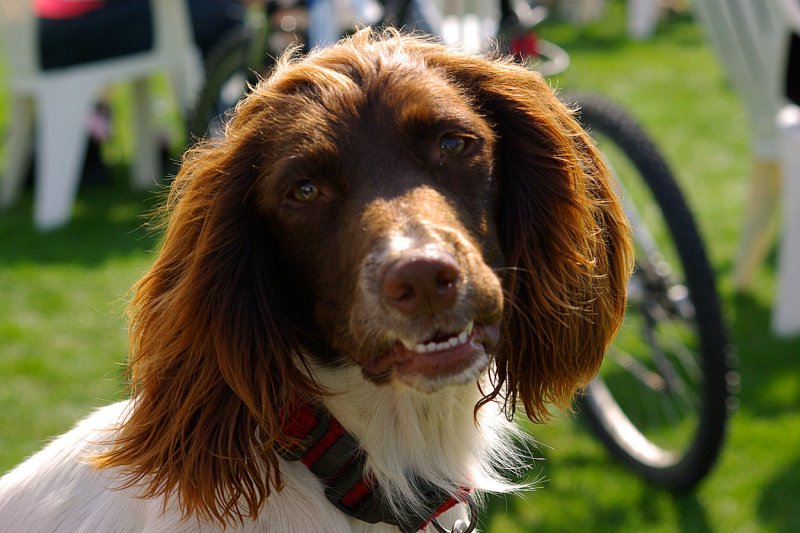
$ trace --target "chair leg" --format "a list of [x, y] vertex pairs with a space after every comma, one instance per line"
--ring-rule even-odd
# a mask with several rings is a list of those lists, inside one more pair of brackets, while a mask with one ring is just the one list
[[777, 213], [780, 207], [781, 185], [780, 165], [776, 160], [756, 157], [753, 162], [745, 212], [744, 224], [732, 275], [734, 287], [737, 291], [745, 291], [752, 283], [756, 272], [763, 262], [775, 239], [778, 223]]
[[150, 80], [146, 78], [141, 78], [133, 81], [133, 114], [134, 148], [131, 182], [133, 187], [138, 190], [148, 190], [161, 180], [162, 168], [159, 151], [158, 140], [151, 107], [150, 92]]
[[32, 153], [34, 104], [32, 98], [27, 96], [15, 96], [11, 102], [11, 119], [7, 126], [9, 130], [6, 148], [6, 161], [4, 177], [0, 185], [0, 207], [10, 207], [18, 198], [25, 180], [26, 172]]
[[777, 334], [783, 336], [800, 334], [800, 108], [789, 105], [778, 114], [779, 150], [784, 186], [783, 231], [778, 263], [776, 295], [773, 309], [772, 324], [773, 331]]
[[37, 115], [37, 164], [34, 209], [34, 221], [37, 228], [44, 230], [53, 229], [63, 225], [69, 221], [79, 186], [82, 167], [88, 141], [86, 125], [93, 100], [91, 94], [82, 94], [80, 90], [70, 91], [55, 85], [52, 90], [42, 95]]

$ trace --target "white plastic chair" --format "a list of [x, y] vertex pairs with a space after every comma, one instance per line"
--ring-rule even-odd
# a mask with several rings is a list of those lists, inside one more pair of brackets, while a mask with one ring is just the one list
[[40, 229], [56, 228], [69, 221], [78, 187], [87, 141], [86, 127], [91, 110], [102, 89], [113, 82], [132, 81], [134, 85], [133, 109], [135, 153], [132, 175], [133, 185], [138, 188], [148, 187], [158, 180], [161, 172], [156, 135], [151, 123], [151, 110], [148, 78], [158, 71], [167, 72], [177, 101], [186, 110], [191, 105], [192, 97], [201, 80], [200, 56], [193, 43], [193, 35], [188, 10], [184, 0], [151, 0], [153, 19], [153, 46], [151, 50], [110, 59], [44, 71], [39, 68], [37, 28], [31, 0], [1, 0], [0, 5], [0, 43], [3, 47], [11, 96], [10, 114], [5, 171], [0, 187], [0, 206], [8, 206], [18, 198], [32, 147], [35, 117], [36, 167], [34, 209], [34, 223]]
[[774, 238], [776, 214], [783, 203], [782, 238], [779, 253], [776, 294], [772, 319], [773, 330], [780, 335], [800, 334], [800, 210], [800, 108], [789, 102], [785, 95], [785, 84], [789, 46], [792, 33], [800, 33], [800, 4], [795, 0], [694, 0], [693, 5], [697, 16], [735, 89], [740, 97], [748, 117], [753, 159], [750, 188], [739, 252], [733, 268], [733, 280], [737, 289], [744, 289], [750, 285]]

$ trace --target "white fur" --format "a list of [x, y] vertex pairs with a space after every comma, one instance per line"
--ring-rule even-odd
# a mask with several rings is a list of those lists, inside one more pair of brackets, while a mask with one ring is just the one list
[[[478, 491], [507, 492], [519, 486], [507, 483], [495, 471], [495, 467], [516, 467], [525, 462], [510, 444], [521, 432], [490, 406], [479, 411], [477, 426], [473, 420], [473, 407], [479, 396], [476, 384], [447, 387], [434, 394], [424, 394], [397, 383], [379, 387], [363, 379], [355, 366], [338, 370], [317, 369], [315, 373], [322, 384], [337, 395], [325, 400], [326, 408], [355, 436], [369, 456], [368, 465], [381, 485], [388, 488], [395, 506], [415, 505], [417, 496], [405, 477], [412, 472], [449, 491], [467, 485]], [[0, 530], [18, 532], [155, 532], [218, 531], [218, 525], [200, 523], [193, 518], [182, 522], [176, 502], [168, 501], [164, 512], [162, 499], [138, 499], [136, 487], [118, 490], [115, 470], [95, 471], [84, 458], [97, 451], [122, 419], [129, 402], [119, 402], [100, 409], [0, 479]], [[397, 530], [385, 524], [371, 525], [345, 516], [328, 502], [318, 479], [302, 463], [281, 461], [286, 487], [268, 498], [257, 519], [227, 531], [326, 532], [388, 532]], [[458, 506], [439, 520], [448, 527], [457, 517], [467, 518], [464, 506]]]
[[452, 494], [465, 485], [479, 491], [508, 492], [522, 488], [498, 476], [497, 469], [518, 470], [525, 466], [525, 458], [513, 446], [514, 440], [524, 443], [525, 437], [516, 424], [509, 423], [493, 404], [479, 411], [477, 425], [474, 419], [474, 406], [481, 397], [475, 382], [464, 385], [446, 387], [435, 393], [424, 393], [399, 383], [378, 386], [362, 378], [360, 370], [352, 365], [338, 370], [327, 370], [316, 373], [320, 384], [336, 394], [324, 400], [326, 407], [359, 442], [368, 455], [367, 467], [375, 476], [381, 486], [386, 488], [392, 503], [400, 509], [404, 506], [419, 507], [418, 495], [407, 479], [412, 472]]

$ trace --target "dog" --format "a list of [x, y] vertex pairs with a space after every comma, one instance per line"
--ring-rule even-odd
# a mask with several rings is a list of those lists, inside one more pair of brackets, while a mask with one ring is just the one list
[[476, 57], [419, 37], [367, 28], [329, 48], [281, 57], [270, 77], [260, 81], [235, 109], [222, 138], [201, 143], [187, 153], [164, 206], [164, 238], [154, 264], [135, 287], [130, 305], [129, 400], [103, 407], [0, 480], [0, 524], [11, 531], [415, 531], [461, 519], [460, 529], [475, 527], [476, 501], [485, 492], [510, 492], [522, 486], [505, 477], [525, 466], [526, 456], [514, 443], [521, 437], [513, 418], [518, 404], [535, 423], [547, 420], [549, 408], [568, 408], [573, 395], [594, 376], [624, 314], [632, 257], [628, 225], [603, 158], [570, 109], [560, 102], [541, 75], [507, 59]]

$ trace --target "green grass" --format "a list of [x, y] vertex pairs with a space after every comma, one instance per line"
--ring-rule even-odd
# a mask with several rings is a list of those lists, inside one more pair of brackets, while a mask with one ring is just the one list
[[[688, 18], [674, 17], [663, 22], [652, 40], [638, 44], [625, 38], [619, 2], [614, 2], [605, 20], [581, 29], [550, 21], [541, 34], [565, 47], [573, 57], [570, 70], [552, 81], [555, 87], [598, 91], [625, 105], [649, 129], [667, 155], [694, 210], [719, 277], [719, 285], [739, 357], [742, 382], [740, 407], [718, 466], [696, 491], [677, 496], [649, 486], [614, 462], [578, 419], [564, 415], [547, 425], [533, 428], [545, 460], [534, 464], [532, 475], [542, 479], [538, 489], [519, 497], [493, 498], [482, 520], [490, 532], [650, 531], [655, 532], [788, 532], [800, 530], [800, 339], [780, 340], [769, 332], [769, 317], [775, 283], [774, 255], [759, 273], [751, 293], [736, 296], [731, 289], [730, 270], [742, 217], [749, 163], [747, 131], [742, 110], [695, 25]], [[120, 378], [126, 350], [124, 306], [128, 288], [146, 268], [156, 241], [141, 228], [141, 215], [153, 204], [152, 195], [134, 195], [120, 178], [114, 185], [82, 189], [75, 219], [68, 228], [42, 235], [31, 230], [30, 193], [13, 209], [0, 213], [0, 472], [12, 466], [94, 407], [119, 397], [123, 386]]]
[[148, 197], [133, 194], [124, 186], [109, 185], [82, 190], [72, 224], [64, 229], [44, 234], [31, 230], [31, 202], [28, 194], [18, 206], [0, 215], [0, 285], [2, 292], [0, 303], [0, 470], [4, 470], [37, 447], [44, 438], [64, 430], [91, 405], [97, 405], [120, 396], [122, 387], [121, 374], [126, 352], [124, 309], [128, 288], [144, 271], [154, 245], [152, 237], [142, 227], [141, 215]]

